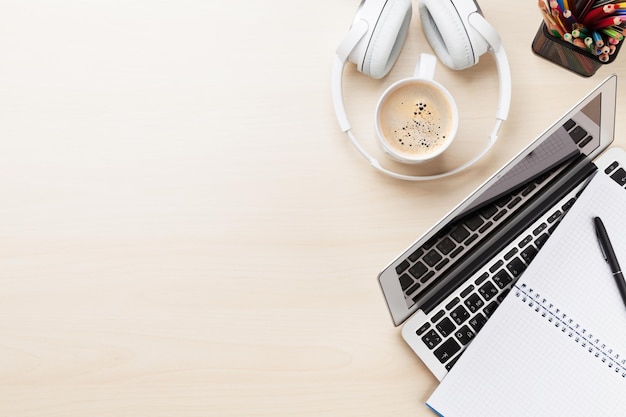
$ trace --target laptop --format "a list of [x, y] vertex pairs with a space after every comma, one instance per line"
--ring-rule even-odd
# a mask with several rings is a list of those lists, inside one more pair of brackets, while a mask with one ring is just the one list
[[607, 150], [614, 138], [616, 110], [617, 76], [613, 75], [606, 79], [528, 146], [459, 204], [394, 260], [377, 276], [394, 324], [402, 327], [402, 337], [439, 381], [446, 375], [507, 294], [514, 283], [525, 270], [594, 175], [608, 175], [622, 186], [626, 185], [626, 151], [615, 147]]

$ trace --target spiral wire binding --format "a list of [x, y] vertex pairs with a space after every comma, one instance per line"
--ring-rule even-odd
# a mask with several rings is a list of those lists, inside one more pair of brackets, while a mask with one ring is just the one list
[[554, 323], [555, 327], [559, 329], [576, 343], [602, 362], [610, 369], [614, 369], [615, 373], [620, 375], [622, 378], [626, 378], [626, 359], [620, 360], [620, 353], [614, 353], [613, 349], [609, 348], [597, 338], [596, 338], [584, 328], [581, 328], [580, 324], [576, 323], [562, 311], [525, 284], [515, 285], [515, 296], [529, 307], [532, 308], [550, 323]]

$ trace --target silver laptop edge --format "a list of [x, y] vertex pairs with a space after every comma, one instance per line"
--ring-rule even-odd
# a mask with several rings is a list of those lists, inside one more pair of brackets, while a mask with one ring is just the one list
[[587, 155], [589, 160], [593, 160], [608, 147], [614, 138], [616, 91], [617, 76], [613, 74], [603, 81], [593, 90], [568, 111], [551, 126], [508, 162], [439, 221], [405, 250], [378, 275], [378, 279], [394, 324], [398, 326], [405, 322], [409, 317], [419, 309], [421, 303], [416, 303], [410, 307], [402, 290], [395, 267], [407, 257], [409, 253], [435, 235], [467, 209], [477, 202], [483, 192], [502, 179], [513, 166], [534, 151], [536, 146], [553, 135], [557, 134], [557, 130], [561, 128], [564, 122], [578, 113], [590, 102], [598, 97], [601, 97], [599, 142], [594, 150]]

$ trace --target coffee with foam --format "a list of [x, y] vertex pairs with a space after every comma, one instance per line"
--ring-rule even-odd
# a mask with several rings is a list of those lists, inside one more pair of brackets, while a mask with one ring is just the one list
[[449, 96], [443, 92], [440, 87], [431, 81], [416, 79], [410, 79], [396, 85], [381, 99], [377, 116], [377, 128], [387, 150], [396, 155], [410, 160], [419, 159], [428, 159], [439, 154], [449, 145], [456, 131], [456, 116], [455, 105]]

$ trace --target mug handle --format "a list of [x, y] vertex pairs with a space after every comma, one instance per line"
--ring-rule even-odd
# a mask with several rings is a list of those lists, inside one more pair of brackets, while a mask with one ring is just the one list
[[422, 53], [417, 63], [414, 73], [414, 78], [426, 79], [430, 80], [434, 79], [434, 75], [437, 62], [437, 58], [432, 54]]

